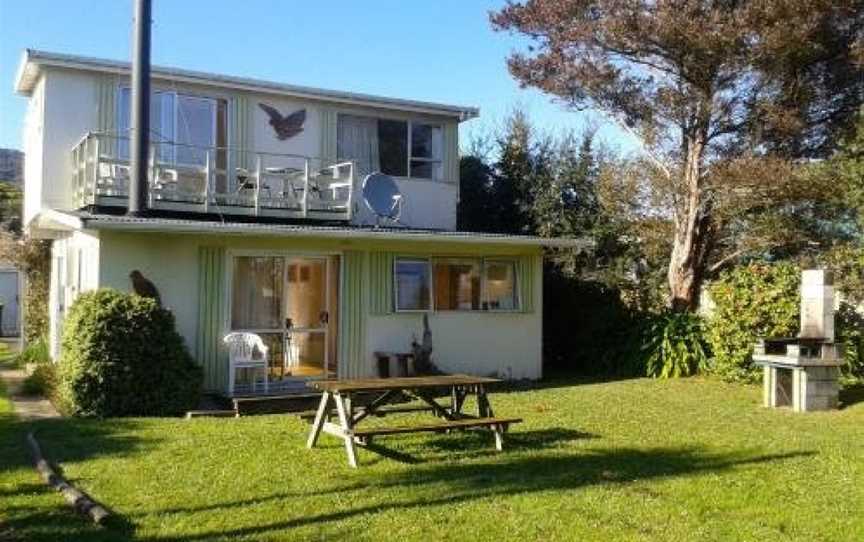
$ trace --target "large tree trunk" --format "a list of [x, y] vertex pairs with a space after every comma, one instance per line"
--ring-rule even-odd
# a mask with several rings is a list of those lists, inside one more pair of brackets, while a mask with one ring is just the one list
[[700, 290], [705, 269], [705, 258], [709, 242], [707, 229], [708, 223], [708, 215], [704, 206], [701, 178], [701, 164], [704, 145], [702, 138], [696, 137], [685, 141], [684, 154], [685, 160], [682, 176], [681, 202], [676, 206], [674, 240], [667, 275], [669, 287], [669, 307], [676, 311], [694, 310], [698, 307]]

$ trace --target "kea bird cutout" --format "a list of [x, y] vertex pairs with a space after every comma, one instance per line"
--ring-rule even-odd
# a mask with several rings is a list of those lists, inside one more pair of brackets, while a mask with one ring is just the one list
[[153, 283], [142, 275], [140, 271], [134, 269], [129, 276], [132, 282], [133, 290], [135, 294], [142, 297], [154, 299], [161, 308], [161, 298], [158, 290]]
[[284, 117], [275, 107], [262, 103], [258, 103], [259, 107], [269, 115], [269, 123], [273, 128], [279, 141], [283, 141], [293, 137], [302, 132], [306, 117], [306, 110], [302, 109], [294, 112]]

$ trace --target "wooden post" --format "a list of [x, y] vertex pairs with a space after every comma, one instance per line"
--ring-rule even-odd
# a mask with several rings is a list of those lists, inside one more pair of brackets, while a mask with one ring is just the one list
[[339, 393], [337, 392], [333, 394], [336, 402], [337, 411], [343, 433], [343, 437], [349, 464], [352, 468], [357, 468], [357, 463], [356, 452], [354, 444], [353, 431], [351, 423], [351, 416], [346, 410], [346, 399]]
[[330, 392], [323, 391], [320, 403], [314, 419], [310, 434], [307, 441], [307, 448], [313, 448], [317, 442], [317, 441], [326, 418], [329, 418], [328, 414], [329, 410]]

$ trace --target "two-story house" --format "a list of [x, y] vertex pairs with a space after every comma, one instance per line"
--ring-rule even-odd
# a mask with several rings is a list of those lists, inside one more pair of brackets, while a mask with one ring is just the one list
[[[579, 241], [456, 232], [456, 208], [459, 196], [458, 125], [478, 115], [478, 109], [328, 90], [170, 68], [153, 67], [147, 217], [125, 214], [129, 190], [129, 63], [26, 50], [14, 86], [29, 101], [24, 130], [26, 160], [24, 221], [28, 234], [53, 240], [50, 300], [50, 350], [57, 357], [65, 312], [79, 293], [104, 286], [131, 291], [130, 273], [137, 270], [158, 288], [163, 305], [174, 311], [180, 332], [205, 371], [205, 388], [225, 392], [229, 373], [222, 337], [233, 330], [255, 332], [269, 345], [269, 378], [287, 389], [310, 378], [376, 376], [376, 351], [405, 352], [422, 332], [422, 315], [428, 315], [434, 341], [434, 362], [444, 371], [533, 379], [541, 376], [542, 246], [577, 246]], [[364, 180], [375, 171], [394, 179], [398, 191], [390, 217], [375, 212], [364, 194]]]

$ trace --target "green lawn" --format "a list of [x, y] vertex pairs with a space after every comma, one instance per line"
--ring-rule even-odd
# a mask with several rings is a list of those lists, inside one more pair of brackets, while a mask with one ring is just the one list
[[361, 469], [348, 468], [341, 443], [323, 434], [320, 449], [309, 451], [303, 447], [308, 426], [294, 417], [280, 416], [196, 420], [140, 419], [102, 421], [63, 420], [38, 423], [35, 428], [48, 454], [61, 462], [66, 476], [113, 509], [121, 520], [109, 529], [96, 529], [66, 510], [59, 496], [44, 489], [29, 465], [22, 439], [24, 427], [9, 418], [7, 405], [0, 407], [0, 508], [5, 531], [26, 540], [120, 540], [127, 537], [148, 540], [468, 540], [864, 540], [864, 401], [836, 412], [802, 415], [760, 408], [760, 389], [701, 379], [654, 381], [645, 379], [602, 383], [555, 381], [538, 390], [493, 394], [492, 399], [498, 415], [522, 415], [526, 422], [511, 429], [508, 451], [496, 455], [486, 434], [418, 435], [380, 439], [390, 457], [360, 449]]

